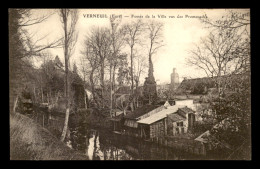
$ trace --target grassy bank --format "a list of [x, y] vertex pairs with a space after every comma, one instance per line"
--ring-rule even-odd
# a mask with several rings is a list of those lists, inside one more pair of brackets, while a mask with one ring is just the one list
[[87, 157], [80, 154], [74, 151], [68, 147], [48, 131], [37, 124], [31, 119], [23, 115], [17, 113], [10, 115], [10, 160], [87, 160]]

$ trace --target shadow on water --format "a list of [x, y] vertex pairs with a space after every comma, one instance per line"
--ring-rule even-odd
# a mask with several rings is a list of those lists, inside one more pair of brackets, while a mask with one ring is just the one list
[[74, 129], [71, 133], [71, 142], [72, 148], [77, 150], [84, 154], [91, 160], [186, 160], [201, 159], [201, 157], [190, 154], [186, 152], [167, 147], [160, 146], [156, 144], [143, 141], [139, 139], [123, 135], [119, 135], [109, 131], [98, 129], [90, 129], [86, 126], [82, 126]]

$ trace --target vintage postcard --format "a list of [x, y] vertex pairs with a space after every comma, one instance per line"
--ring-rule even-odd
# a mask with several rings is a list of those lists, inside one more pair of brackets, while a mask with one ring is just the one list
[[9, 40], [10, 148], [10, 160], [251, 160], [251, 77], [250, 60], [251, 54], [250, 9], [74, 9], [48, 9], [10, 8], [8, 12]]

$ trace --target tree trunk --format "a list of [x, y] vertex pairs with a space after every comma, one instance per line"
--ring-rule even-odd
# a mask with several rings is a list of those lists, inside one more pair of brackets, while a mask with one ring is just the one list
[[93, 145], [94, 148], [92, 158], [94, 160], [96, 160], [95, 156], [96, 157], [97, 141], [97, 134], [95, 131], [94, 138], [94, 147]]
[[133, 70], [133, 47], [131, 47], [131, 51], [130, 55], [131, 59], [131, 94], [132, 98], [131, 103], [131, 111], [134, 111], [134, 104], [133, 106], [134, 102], [134, 97], [133, 99], [134, 95], [134, 85]]
[[50, 91], [49, 95], [50, 99], [50, 103], [53, 104], [53, 100], [51, 90]]
[[84, 89], [84, 101], [85, 107], [84, 105], [85, 109], [87, 109], [87, 103], [86, 99], [87, 95], [85, 88]]
[[65, 138], [67, 132], [68, 126], [69, 114], [69, 110], [71, 109], [67, 108], [66, 107], [66, 112], [64, 125], [62, 133], [61, 140], [63, 142]]
[[138, 94], [139, 90], [138, 92], [138, 86], [139, 84], [137, 79], [136, 81], [136, 85], [135, 98], [135, 108], [138, 108], [138, 102], [139, 92]]
[[139, 105], [139, 100], [137, 96], [137, 102], [136, 106], [138, 109]]
[[131, 94], [133, 95], [134, 84], [133, 71], [133, 53], [132, 55], [133, 51], [133, 47], [131, 47], [131, 51], [130, 55], [131, 61]]
[[67, 130], [69, 117], [69, 109], [70, 111], [69, 104], [69, 91], [68, 93], [69, 88], [68, 73], [69, 59], [68, 52], [68, 42], [67, 25], [67, 9], [64, 9], [63, 14], [64, 31], [64, 43], [65, 41], [64, 48], [65, 65], [65, 89], [66, 105], [66, 114], [64, 124], [63, 130], [61, 138], [62, 143], [63, 142], [65, 138]]
[[93, 78], [94, 74], [94, 70], [92, 70], [90, 74], [90, 80], [92, 93], [93, 99], [97, 106], [99, 106], [99, 104], [96, 98], [96, 95], [94, 85], [94, 76]]
[[34, 101], [36, 104], [37, 100], [35, 85], [34, 84]]
[[14, 114], [17, 106], [18, 98], [18, 94], [15, 98], [14, 103], [13, 112]]
[[[115, 105], [115, 99], [114, 95], [115, 89], [115, 72], [116, 66], [114, 66], [112, 76], [113, 74], [112, 83], [113, 94], [112, 97], [112, 107], [114, 105]], [[115, 107], [115, 106], [114, 106], [114, 107]]]
[[41, 85], [41, 95], [42, 103], [44, 103], [43, 94], [43, 90]]
[[104, 91], [105, 87], [104, 80], [104, 60], [102, 60], [101, 63], [101, 76], [99, 77], [101, 77], [100, 81], [101, 83], [102, 93], [101, 94], [102, 108], [104, 108]]
[[49, 96], [47, 91], [47, 101], [49, 105]]
[[110, 65], [110, 115], [112, 118], [112, 105], [113, 107], [112, 100], [113, 100], [112, 95], [112, 90], [113, 92], [112, 87], [113, 87], [112, 76], [112, 65]]

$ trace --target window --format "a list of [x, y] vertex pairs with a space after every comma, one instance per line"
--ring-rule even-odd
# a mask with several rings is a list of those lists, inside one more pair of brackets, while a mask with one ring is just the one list
[[183, 122], [177, 122], [177, 126], [179, 127], [183, 127]]

